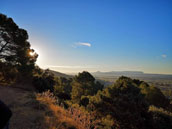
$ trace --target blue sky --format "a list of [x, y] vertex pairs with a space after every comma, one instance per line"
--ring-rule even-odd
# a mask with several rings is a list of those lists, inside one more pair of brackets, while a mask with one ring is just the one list
[[172, 74], [172, 4], [171, 0], [26, 0], [0, 0], [0, 12], [10, 17], [22, 28], [27, 30], [29, 34], [29, 40], [33, 48], [38, 52], [39, 56], [37, 63], [41, 68], [48, 68], [67, 73], [87, 70], [91, 72], [96, 71], [120, 71], [124, 70], [131, 71], [135, 70], [138, 71], [143, 71], [147, 73], [159, 73]]

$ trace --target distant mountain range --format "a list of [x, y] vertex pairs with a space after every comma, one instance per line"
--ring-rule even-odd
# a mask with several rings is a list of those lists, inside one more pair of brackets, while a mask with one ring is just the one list
[[[146, 80], [148, 79], [151, 80], [149, 79], [153, 80], [151, 79], [156, 80], [154, 79], [158, 80], [156, 79], [162, 80], [160, 79], [164, 80], [162, 79], [172, 80], [172, 74], [153, 74], [145, 73], [141, 71], [118, 71], [102, 72], [98, 71], [96, 72], [92, 72], [91, 74], [96, 78], [117, 78], [121, 76], [125, 76], [133, 78], [143, 79], [147, 79]], [[70, 78], [75, 77], [73, 76], [77, 74], [74, 74], [70, 75], [63, 73], [51, 70], [51, 71], [55, 76], [59, 77], [63, 77]]]
[[145, 73], [141, 71], [118, 71], [104, 72], [96, 71], [98, 72], [93, 72], [92, 75], [96, 77], [116, 77], [123, 76], [134, 77], [143, 78], [141, 77], [146, 78], [163, 78], [161, 79], [166, 78], [171, 78], [172, 80], [172, 73], [171, 75], [169, 74], [170, 75], [164, 74], [151, 74]]

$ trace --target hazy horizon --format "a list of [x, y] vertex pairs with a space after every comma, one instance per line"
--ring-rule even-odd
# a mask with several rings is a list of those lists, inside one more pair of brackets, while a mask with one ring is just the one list
[[157, 74], [164, 75], [172, 75], [172, 74], [168, 73], [170, 74], [160, 73], [150, 73], [152, 72], [148, 73], [142, 71], [134, 70], [136, 71], [126, 70], [122, 71], [124, 70], [119, 71], [119, 70], [105, 71], [93, 71], [83, 70], [76, 72], [65, 72], [52, 69], [48, 68], [45, 68], [56, 72], [59, 72], [63, 74], [72, 75], [77, 75], [79, 73], [83, 73], [81, 72], [86, 71], [91, 73], [95, 73], [99, 72], [103, 73], [116, 72], [116, 73], [120, 72], [118, 73], [123, 72], [142, 72], [144, 74], [155, 74], [159, 75]]
[[135, 0], [129, 1], [125, 0], [119, 1], [102, 1], [94, 0], [96, 1], [86, 0], [87, 1], [79, 0], [63, 0], [51, 1], [47, 0], [43, 1], [39, 0], [31, 0], [27, 1], [17, 0], [13, 1], [7, 0], [1, 0], [0, 5], [0, 12], [12, 18], [18, 24], [20, 28], [26, 29], [29, 35], [29, 39], [31, 46], [39, 55], [37, 63], [41, 68], [49, 68], [53, 70], [65, 73], [75, 73], [85, 71], [93, 72], [98, 71], [142, 71], [145, 73], [172, 74], [172, 14], [172, 2], [169, 0], [159, 0], [155, 1], [153, 0], [145, 1], [143, 0], [139, 1]]

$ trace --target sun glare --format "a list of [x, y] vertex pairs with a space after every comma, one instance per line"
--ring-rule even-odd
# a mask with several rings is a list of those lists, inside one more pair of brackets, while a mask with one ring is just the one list
[[32, 56], [36, 53], [33, 52], [29, 52], [29, 55]]

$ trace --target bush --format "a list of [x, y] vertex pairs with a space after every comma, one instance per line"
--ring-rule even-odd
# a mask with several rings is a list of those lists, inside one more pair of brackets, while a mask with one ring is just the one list
[[[115, 84], [107, 88], [102, 91], [99, 91], [95, 96], [91, 97], [90, 96], [90, 101], [88, 107], [88, 111], [93, 111], [97, 112], [95, 113], [98, 118], [102, 118], [102, 123], [104, 123], [103, 128], [107, 126], [106, 122], [103, 120], [106, 120], [109, 124], [107, 125], [109, 125], [108, 129], [114, 128], [115, 129], [152, 129], [151, 122], [152, 122], [150, 113], [148, 111], [148, 105], [143, 95], [143, 94], [140, 93], [140, 89], [134, 84], [130, 78], [123, 77], [118, 79]], [[113, 119], [113, 125], [112, 122], [111, 122]]]
[[163, 109], [164, 108], [158, 108], [154, 106], [150, 106], [149, 111], [149, 113], [150, 111], [153, 117], [154, 122], [154, 126], [155, 125], [157, 129], [172, 129], [172, 113]]
[[168, 107], [170, 103], [169, 99], [164, 96], [164, 95], [159, 88], [153, 86], [149, 86], [149, 85], [145, 83], [141, 83], [140, 85], [141, 91], [141, 93], [145, 95], [145, 98], [149, 104], [149, 105], [153, 105], [159, 107], [168, 108]]
[[71, 85], [72, 79], [67, 79], [63, 77], [59, 77], [61, 78], [56, 78], [55, 81], [56, 81], [56, 85], [54, 87], [54, 92], [53, 90], [54, 95], [63, 100], [70, 100], [71, 99], [71, 95], [72, 87]]
[[51, 74], [49, 70], [45, 70], [41, 76], [35, 76], [33, 79], [33, 84], [37, 91], [39, 92], [43, 92], [49, 90], [52, 92], [53, 92], [55, 83], [56, 83], [54, 79], [54, 75], [52, 73]]
[[102, 90], [104, 86], [98, 82], [96, 81], [95, 80], [95, 79], [89, 72], [83, 71], [84, 72], [80, 73], [76, 76], [74, 78], [71, 84], [72, 85], [72, 89], [71, 96], [72, 100], [74, 103], [78, 103], [78, 105], [80, 101], [82, 96], [86, 96], [91, 95], [91, 96], [96, 94], [99, 90]]
[[77, 124], [81, 126], [82, 129], [97, 129], [98, 125], [99, 123], [100, 125], [100, 121], [99, 120], [95, 120], [93, 116], [94, 115], [87, 112], [85, 112], [78, 108], [77, 108], [72, 107], [68, 109], [68, 113], [70, 118], [72, 118]]
[[16, 81], [16, 80], [18, 76], [18, 69], [17, 71], [16, 67], [13, 66], [13, 65], [5, 63], [0, 61], [0, 83], [8, 83], [8, 84]]
[[79, 104], [82, 106], [86, 107], [89, 103], [89, 98], [85, 96], [82, 96]]

